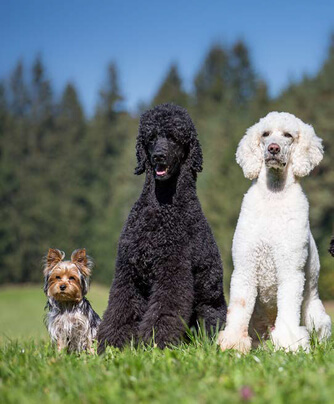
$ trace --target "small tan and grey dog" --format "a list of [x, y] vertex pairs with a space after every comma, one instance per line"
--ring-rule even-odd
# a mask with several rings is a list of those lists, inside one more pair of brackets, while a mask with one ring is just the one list
[[64, 261], [65, 253], [57, 249], [50, 248], [46, 257], [43, 270], [44, 276], [44, 291], [48, 299], [45, 309], [48, 311], [45, 317], [45, 323], [52, 341], [57, 344], [58, 351], [66, 348], [69, 352], [92, 351], [92, 342], [95, 338], [100, 321], [98, 314], [94, 311], [86, 297], [89, 285], [89, 279], [93, 265], [92, 259], [87, 255], [85, 249], [78, 249], [74, 251], [71, 256], [71, 260]]

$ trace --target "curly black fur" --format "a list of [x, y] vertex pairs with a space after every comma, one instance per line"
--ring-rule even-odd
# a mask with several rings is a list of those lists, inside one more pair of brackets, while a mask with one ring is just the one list
[[332, 256], [334, 257], [334, 235], [331, 240], [330, 245], [329, 251]]
[[[162, 348], [169, 344], [177, 342], [184, 333], [186, 324], [191, 327], [203, 318], [207, 330], [212, 330], [225, 321], [226, 313], [226, 305], [223, 292], [223, 270], [218, 249], [211, 231], [202, 211], [196, 192], [196, 184], [197, 172], [202, 171], [202, 153], [193, 122], [185, 109], [169, 104], [164, 104], [144, 113], [141, 118], [136, 148], [138, 164], [135, 174], [146, 172], [146, 178], [142, 194], [132, 209], [122, 232], [119, 243], [115, 277], [110, 292], [108, 305], [98, 332], [99, 353], [103, 352], [106, 345], [121, 347], [132, 339], [150, 342], [153, 336], [157, 345]], [[167, 139], [166, 148], [170, 151], [171, 138], [180, 150], [174, 157], [175, 174], [164, 181], [157, 179], [152, 156], [149, 151], [151, 137]]]

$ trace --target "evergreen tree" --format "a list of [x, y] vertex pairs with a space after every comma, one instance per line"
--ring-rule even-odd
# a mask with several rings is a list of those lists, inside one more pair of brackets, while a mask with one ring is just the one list
[[17, 182], [13, 175], [13, 171], [14, 164], [10, 157], [9, 153], [11, 126], [11, 122], [8, 107], [8, 101], [6, 95], [5, 86], [3, 82], [0, 85], [0, 284], [9, 279], [9, 270], [5, 265], [13, 254], [15, 239], [14, 229], [11, 221], [12, 213], [11, 207], [12, 195], [16, 192], [17, 186]]
[[244, 105], [251, 100], [252, 100], [256, 92], [256, 83], [255, 74], [252, 67], [250, 62], [248, 50], [246, 46], [242, 41], [238, 41], [232, 48], [231, 57], [231, 83], [233, 96], [233, 100], [234, 104], [243, 106]]
[[91, 176], [93, 177], [91, 190], [92, 194], [92, 253], [96, 256], [100, 257], [100, 266], [96, 276], [102, 279], [101, 274], [105, 276], [111, 275], [110, 268], [112, 260], [111, 240], [112, 236], [116, 230], [113, 224], [112, 216], [114, 212], [109, 208], [113, 206], [114, 198], [114, 194], [119, 184], [115, 182], [114, 172], [116, 174], [119, 169], [118, 165], [128, 138], [133, 133], [129, 133], [129, 122], [131, 119], [128, 114], [122, 110], [122, 105], [123, 97], [120, 90], [116, 65], [113, 63], [108, 66], [106, 81], [100, 93], [100, 97], [97, 110], [88, 130], [88, 147], [90, 151], [90, 163]]
[[122, 109], [122, 105], [123, 97], [120, 92], [118, 78], [118, 74], [117, 67], [115, 63], [111, 63], [108, 67], [107, 72], [107, 78], [105, 83], [103, 87], [100, 91], [100, 100], [98, 105], [98, 109], [97, 113], [105, 117], [111, 122], [115, 120], [118, 112]]
[[228, 53], [219, 45], [214, 45], [209, 51], [201, 68], [196, 76], [194, 81], [196, 102], [200, 105], [209, 104], [219, 104], [226, 98], [228, 89], [231, 72]]
[[45, 121], [52, 118], [52, 110], [53, 106], [52, 93], [50, 84], [49, 80], [45, 78], [45, 69], [43, 65], [40, 57], [37, 57], [32, 68], [32, 114], [33, 118], [37, 121]]
[[169, 102], [185, 107], [187, 106], [187, 96], [186, 92], [182, 89], [182, 82], [176, 65], [172, 65], [169, 69], [166, 76], [157, 92], [153, 100], [153, 105], [157, 105]]
[[29, 100], [28, 90], [24, 80], [24, 67], [22, 61], [19, 61], [12, 75], [10, 80], [11, 98], [11, 111], [15, 117], [23, 117], [29, 113], [30, 99]]
[[55, 122], [56, 133], [49, 138], [48, 151], [48, 158], [51, 164], [52, 173], [48, 174], [52, 182], [49, 186], [49, 192], [57, 195], [50, 206], [51, 217], [54, 222], [52, 238], [50, 240], [50, 245], [56, 245], [65, 250], [72, 250], [76, 248], [85, 246], [87, 234], [89, 234], [90, 216], [91, 207], [89, 187], [90, 172], [89, 148], [87, 144], [87, 139], [85, 117], [74, 84], [68, 83], [64, 91], [59, 106]]

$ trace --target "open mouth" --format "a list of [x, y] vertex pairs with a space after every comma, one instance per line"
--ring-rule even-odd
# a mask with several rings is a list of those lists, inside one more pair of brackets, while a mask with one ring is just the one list
[[157, 176], [162, 177], [166, 175], [168, 171], [168, 166], [165, 164], [160, 164], [160, 163], [156, 165], [155, 170]]

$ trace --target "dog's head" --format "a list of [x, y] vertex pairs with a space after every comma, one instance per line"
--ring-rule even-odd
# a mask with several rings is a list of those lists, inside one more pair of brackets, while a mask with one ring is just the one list
[[245, 177], [251, 179], [257, 178], [264, 163], [269, 168], [284, 170], [290, 163], [295, 176], [302, 177], [308, 175], [314, 167], [318, 165], [322, 159], [323, 153], [322, 140], [316, 135], [312, 126], [304, 123], [298, 118], [291, 114], [283, 112], [270, 112], [267, 116], [263, 118], [256, 124], [249, 128], [239, 144], [236, 155], [237, 162], [242, 167]]
[[136, 147], [137, 163], [135, 174], [139, 175], [151, 168], [152, 168], [156, 179], [162, 181], [172, 177], [178, 173], [182, 165], [185, 165], [194, 172], [198, 172], [202, 170], [202, 154], [195, 127], [187, 111], [179, 106], [168, 104], [163, 104], [147, 111], [141, 116], [139, 130]]
[[46, 257], [43, 270], [44, 276], [44, 291], [48, 297], [51, 297], [60, 302], [79, 302], [86, 294], [88, 290], [89, 278], [93, 264], [93, 263], [90, 257], [86, 255], [86, 249], [78, 249], [73, 251], [70, 261], [64, 261], [65, 253], [57, 249], [52, 249], [50, 248]]

